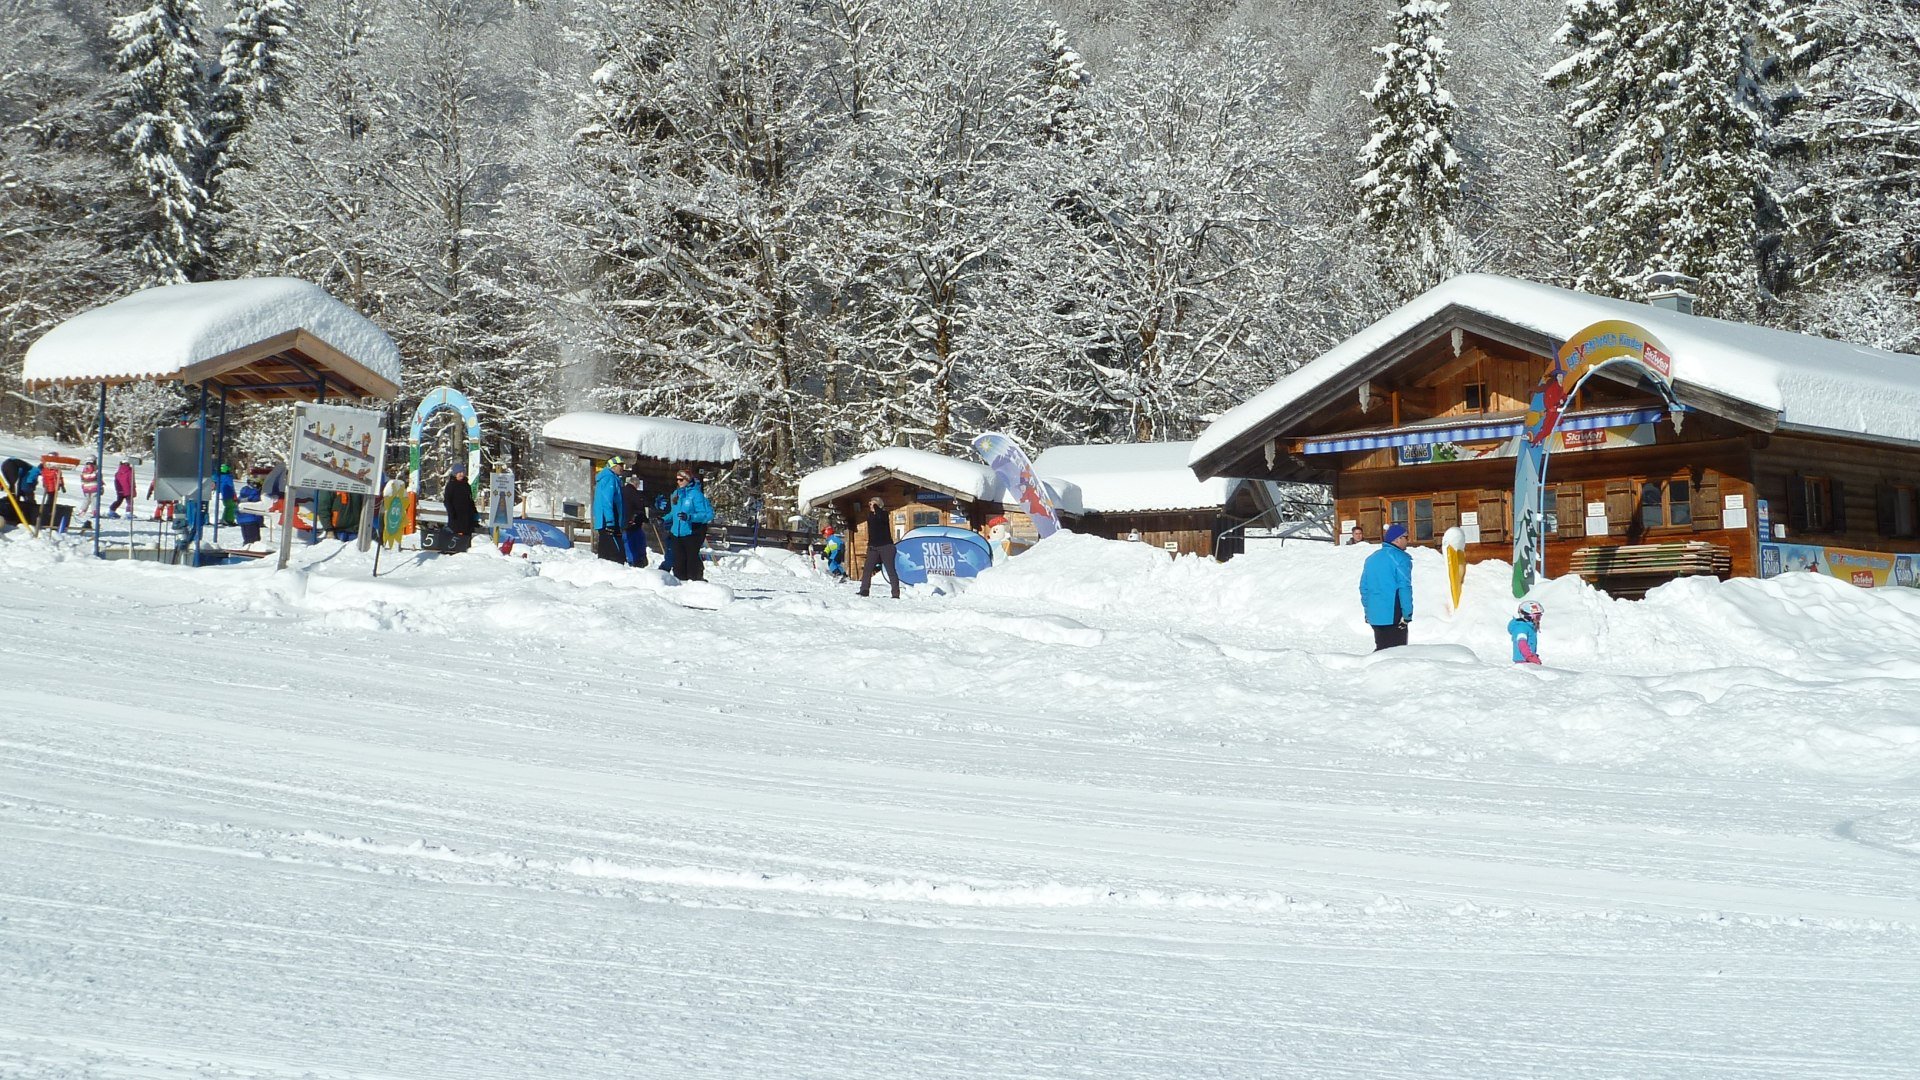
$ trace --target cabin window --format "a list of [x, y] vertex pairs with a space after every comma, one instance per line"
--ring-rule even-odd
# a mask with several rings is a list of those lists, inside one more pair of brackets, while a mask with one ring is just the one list
[[940, 511], [914, 511], [911, 516], [912, 527], [916, 528], [940, 525]]
[[1881, 488], [1880, 526], [1883, 534], [1892, 537], [1911, 537], [1920, 531], [1920, 492], [1914, 485], [1900, 484], [1888, 484]]
[[1690, 525], [1692, 521], [1691, 486], [1689, 481], [1678, 479], [1667, 481], [1649, 481], [1642, 484], [1640, 498], [1640, 518], [1644, 528], [1659, 528]]
[[1427, 498], [1388, 500], [1388, 523], [1401, 525], [1406, 528], [1413, 541], [1432, 541], [1436, 535], [1435, 499]]
[[1471, 412], [1484, 412], [1487, 406], [1487, 388], [1485, 382], [1474, 382], [1465, 384], [1464, 391], [1465, 408]]
[[1818, 476], [1802, 476], [1806, 521], [1804, 528], [1808, 531], [1818, 532], [1830, 530], [1833, 523], [1831, 511], [1832, 499], [1832, 483], [1830, 477]]

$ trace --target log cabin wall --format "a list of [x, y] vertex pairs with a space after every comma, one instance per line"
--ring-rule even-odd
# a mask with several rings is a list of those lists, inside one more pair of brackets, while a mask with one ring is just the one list
[[1757, 497], [1769, 501], [1771, 523], [1785, 526], [1784, 542], [1897, 553], [1920, 552], [1920, 450], [1830, 438], [1776, 435], [1762, 439], [1755, 452]]
[[[1655, 445], [1554, 453], [1548, 460], [1547, 477], [1549, 527], [1545, 557], [1548, 576], [1566, 574], [1575, 549], [1686, 540], [1708, 541], [1727, 548], [1736, 576], [1758, 573], [1752, 440], [1732, 425], [1695, 414], [1677, 435], [1665, 421], [1657, 426]], [[1512, 558], [1511, 507], [1515, 462], [1512, 457], [1420, 465], [1341, 469], [1334, 484], [1336, 521], [1358, 520], [1367, 540], [1378, 542], [1387, 523], [1405, 519], [1418, 544], [1437, 545], [1445, 529], [1462, 523], [1462, 514], [1477, 515], [1480, 542], [1467, 546], [1468, 561]], [[1729, 495], [1736, 497], [1748, 520], [1743, 527], [1727, 529], [1723, 520]], [[1589, 509], [1602, 510], [1606, 530], [1589, 529]]]
[[1213, 509], [1200, 510], [1101, 514], [1089, 513], [1075, 522], [1074, 531], [1114, 540], [1126, 540], [1135, 528], [1141, 533], [1141, 541], [1156, 548], [1166, 549], [1166, 545], [1174, 543], [1177, 553], [1211, 556], [1220, 526], [1220, 513]]

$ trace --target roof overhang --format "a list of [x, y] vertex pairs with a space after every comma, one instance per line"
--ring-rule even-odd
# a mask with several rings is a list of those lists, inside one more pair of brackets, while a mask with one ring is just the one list
[[943, 494], [962, 502], [978, 502], [985, 501], [974, 495], [914, 474], [905, 470], [882, 467], [875, 467], [864, 471], [857, 480], [830, 491], [814, 496], [807, 504], [808, 509], [831, 505], [835, 501], [887, 479], [896, 479], [907, 481], [922, 488]]

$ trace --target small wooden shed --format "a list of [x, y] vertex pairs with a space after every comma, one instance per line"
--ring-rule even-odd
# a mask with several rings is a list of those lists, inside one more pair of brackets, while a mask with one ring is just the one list
[[1058, 490], [1064, 511], [1075, 518], [1076, 532], [1118, 540], [1137, 540], [1171, 552], [1224, 558], [1241, 552], [1241, 540], [1234, 527], [1250, 520], [1271, 518], [1275, 510], [1271, 483], [1223, 477], [1197, 479], [1187, 464], [1192, 442], [1064, 445], [1047, 449], [1034, 462], [1034, 471]]
[[1006, 517], [1018, 543], [1031, 543], [1036, 535], [1031, 518], [1010, 499], [996, 474], [987, 465], [905, 447], [892, 447], [873, 451], [803, 476], [798, 485], [798, 501], [803, 512], [839, 518], [838, 524], [849, 531], [849, 566], [856, 569], [863, 563], [868, 544], [865, 504], [870, 497], [879, 496], [889, 512], [895, 537], [924, 525], [951, 525], [984, 533], [990, 520], [997, 516]]
[[542, 429], [543, 441], [548, 449], [584, 459], [587, 496], [590, 500], [595, 476], [611, 456], [618, 455], [627, 461], [630, 475], [636, 478], [648, 498], [674, 490], [674, 474], [683, 467], [698, 470], [710, 486], [714, 472], [735, 464], [742, 457], [738, 435], [731, 428], [662, 417], [639, 416], [591, 411], [565, 413], [547, 422]]

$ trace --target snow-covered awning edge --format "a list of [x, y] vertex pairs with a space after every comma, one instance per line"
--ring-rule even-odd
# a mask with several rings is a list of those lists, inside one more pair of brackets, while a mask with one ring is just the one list
[[682, 464], [730, 465], [742, 457], [739, 435], [729, 427], [663, 417], [654, 417], [592, 411], [575, 411], [555, 417], [542, 426], [542, 440], [548, 447], [582, 457], [603, 458], [613, 453]]
[[192, 384], [220, 380], [259, 362], [295, 353], [316, 384], [325, 376], [334, 389], [355, 396], [390, 400], [399, 393], [402, 359], [392, 339], [373, 322], [311, 282], [291, 277], [266, 277], [170, 285], [142, 290], [79, 314], [54, 327], [29, 347], [20, 372], [25, 386], [177, 381]]

